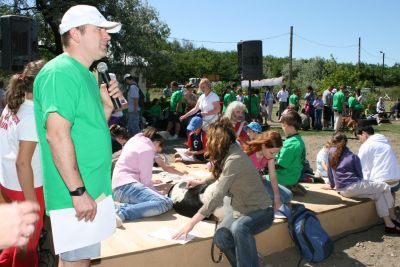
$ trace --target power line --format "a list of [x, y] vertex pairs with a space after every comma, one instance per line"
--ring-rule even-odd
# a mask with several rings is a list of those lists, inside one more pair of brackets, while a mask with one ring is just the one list
[[[233, 43], [235, 44], [239, 42], [240, 41], [220, 41], [202, 40], [198, 40], [182, 38], [174, 37], [168, 37], [168, 39], [171, 39], [183, 41], [188, 41], [196, 43], [210, 43], [217, 44], [219, 43], [224, 44], [229, 43]], [[263, 38], [260, 40], [269, 40], [279, 38], [287, 35], [290, 33], [283, 33], [281, 34], [280, 34], [268, 37]]]
[[329, 45], [325, 44], [315, 41], [309, 39], [299, 35], [295, 33], [294, 34], [294, 35], [306, 41], [314, 44], [320, 46], [334, 48], [349, 48], [356, 47], [359, 45], [355, 44], [343, 46]]

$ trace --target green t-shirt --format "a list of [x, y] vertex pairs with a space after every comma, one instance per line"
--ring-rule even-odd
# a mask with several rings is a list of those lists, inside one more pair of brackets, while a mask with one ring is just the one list
[[350, 108], [351, 108], [355, 110], [360, 110], [364, 108], [362, 106], [359, 102], [354, 96], [350, 96], [348, 100], [349, 109]]
[[47, 212], [54, 210], [73, 207], [71, 196], [54, 163], [48, 142], [46, 138], [46, 121], [50, 113], [56, 112], [71, 123], [70, 135], [74, 145], [78, 168], [88, 193], [94, 199], [98, 198], [102, 193], [109, 196], [112, 192], [111, 187], [111, 139], [96, 78], [86, 67], [66, 54], [61, 54], [46, 64], [36, 77], [34, 84], [34, 109], [41, 154], [45, 203]]
[[[176, 112], [176, 108], [179, 102], [182, 102], [183, 98], [183, 95], [182, 90], [176, 90], [172, 95], [170, 101], [170, 111], [172, 112]], [[183, 106], [181, 105], [180, 109], [177, 111], [180, 113], [184, 112], [183, 111]]]
[[[251, 100], [251, 115], [256, 116], [258, 116], [259, 110], [259, 96], [257, 95], [252, 95]], [[244, 98], [244, 103], [246, 106], [246, 108], [248, 108], [249, 100], [249, 98], [247, 94]]]
[[149, 111], [149, 112], [152, 116], [159, 117], [161, 113], [161, 106], [158, 104], [151, 106], [150, 110]]
[[298, 107], [299, 105], [299, 98], [296, 94], [292, 94], [289, 98], [289, 104], [293, 106]]
[[231, 89], [230, 96], [230, 102], [236, 101], [236, 93], [232, 90]]
[[[277, 167], [276, 171], [278, 183], [282, 185], [294, 185], [299, 181], [303, 167], [303, 163], [305, 159], [306, 154], [306, 150], [305, 145], [303, 140], [299, 134], [294, 135], [289, 137], [284, 141], [283, 146], [279, 152], [276, 157], [276, 164], [281, 167]], [[268, 175], [266, 179], [269, 179]]]
[[344, 93], [341, 91], [339, 91], [335, 93], [333, 97], [333, 109], [339, 112], [342, 112], [343, 110], [343, 105], [345, 98]]
[[223, 102], [223, 108], [222, 113], [225, 113], [226, 109], [230, 103], [234, 101], [233, 99], [232, 101], [232, 95], [231, 93], [227, 93], [224, 95]]

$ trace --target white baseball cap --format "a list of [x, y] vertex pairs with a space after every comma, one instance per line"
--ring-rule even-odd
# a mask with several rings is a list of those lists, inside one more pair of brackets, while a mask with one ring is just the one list
[[121, 28], [121, 23], [108, 21], [105, 18], [97, 9], [97, 8], [92, 6], [86, 5], [77, 5], [72, 7], [66, 12], [62, 18], [61, 23], [59, 26], [59, 31], [61, 35], [73, 28], [88, 24], [107, 29], [107, 33], [117, 33]]

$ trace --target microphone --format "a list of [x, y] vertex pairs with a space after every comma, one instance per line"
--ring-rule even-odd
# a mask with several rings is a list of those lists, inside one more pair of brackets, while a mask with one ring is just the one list
[[[98, 62], [97, 69], [100, 74], [101, 74], [102, 78], [102, 79], [106, 84], [108, 89], [110, 85], [110, 76], [108, 72], [108, 67], [106, 63], [102, 62], [100, 62], [99, 64]], [[120, 101], [118, 98], [114, 98], [110, 96], [112, 102], [114, 107], [114, 109], [120, 109], [122, 106]]]

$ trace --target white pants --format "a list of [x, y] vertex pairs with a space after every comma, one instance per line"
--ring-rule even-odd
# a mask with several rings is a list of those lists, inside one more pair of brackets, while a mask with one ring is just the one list
[[336, 111], [334, 113], [334, 130], [337, 131], [341, 128], [342, 124], [342, 113], [340, 113]]
[[374, 199], [376, 207], [379, 217], [384, 217], [389, 216], [389, 209], [394, 207], [394, 200], [390, 190], [390, 186], [383, 182], [370, 181], [366, 180], [362, 180], [347, 187], [344, 191], [340, 191], [340, 194], [345, 197], [352, 198], [365, 198]]
[[268, 116], [268, 120], [272, 121], [272, 115], [273, 103], [273, 99], [268, 99], [266, 105], [267, 112]]

